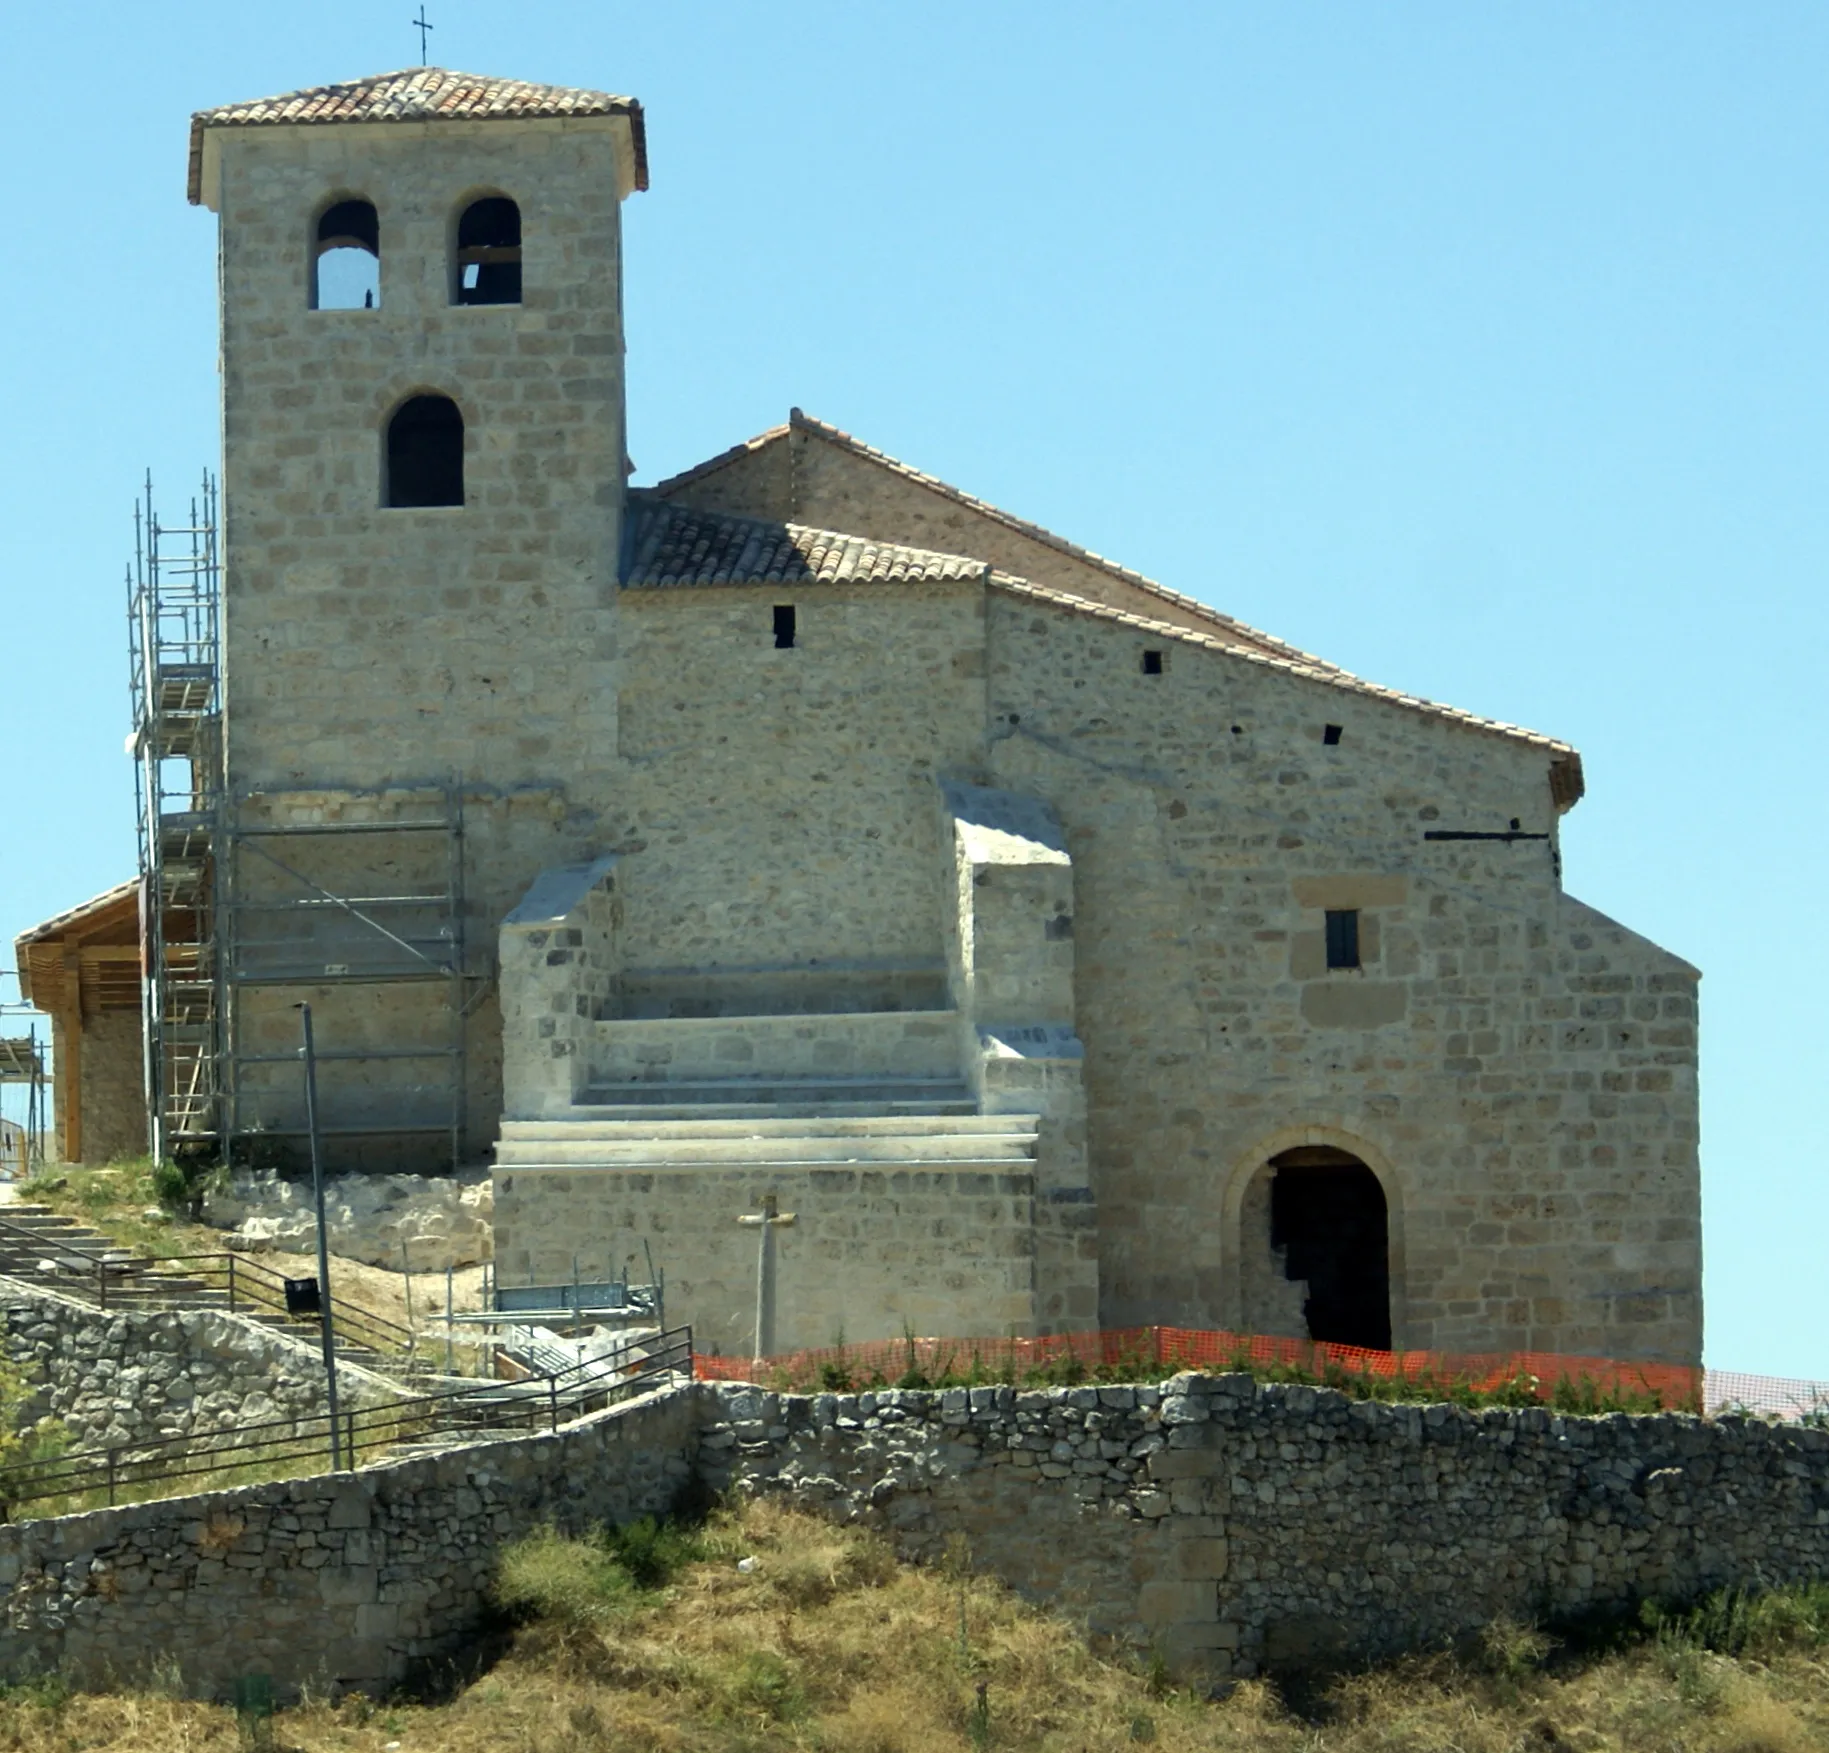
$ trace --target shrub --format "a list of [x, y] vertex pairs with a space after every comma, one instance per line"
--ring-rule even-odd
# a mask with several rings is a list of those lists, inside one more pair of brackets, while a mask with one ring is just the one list
[[646, 1517], [620, 1528], [600, 1528], [584, 1539], [568, 1538], [547, 1526], [505, 1549], [500, 1562], [495, 1592], [498, 1603], [519, 1616], [550, 1619], [572, 1630], [596, 1626], [629, 1612], [671, 1582], [681, 1569], [710, 1555], [709, 1545], [694, 1529]]

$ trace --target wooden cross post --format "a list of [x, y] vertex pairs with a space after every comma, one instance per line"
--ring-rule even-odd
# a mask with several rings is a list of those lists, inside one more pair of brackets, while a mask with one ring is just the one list
[[776, 1228], [795, 1224], [795, 1214], [778, 1212], [778, 1196], [771, 1191], [763, 1196], [761, 1213], [740, 1216], [737, 1220], [741, 1226], [757, 1228], [759, 1232], [759, 1250], [754, 1358], [758, 1361], [773, 1354], [775, 1347], [776, 1313]]

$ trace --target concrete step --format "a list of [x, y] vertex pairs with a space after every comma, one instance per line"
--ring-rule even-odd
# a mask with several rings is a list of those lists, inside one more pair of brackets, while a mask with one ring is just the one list
[[1010, 1114], [933, 1115], [904, 1113], [818, 1114], [781, 1116], [770, 1113], [748, 1118], [691, 1117], [680, 1119], [652, 1118], [638, 1111], [600, 1119], [601, 1108], [581, 1106], [565, 1117], [502, 1121], [502, 1138], [514, 1142], [544, 1139], [617, 1138], [649, 1137], [657, 1140], [790, 1137], [868, 1140], [886, 1138], [925, 1137], [934, 1134], [996, 1136], [1034, 1133], [1039, 1122], [1036, 1115]]
[[628, 1137], [546, 1138], [523, 1141], [504, 1139], [496, 1149], [497, 1170], [536, 1167], [720, 1168], [753, 1165], [790, 1166], [820, 1164], [893, 1167], [914, 1164], [1028, 1163], [1034, 1158], [1037, 1133], [948, 1135], [940, 1132], [872, 1138], [772, 1135], [763, 1137], [679, 1138]]
[[594, 1092], [575, 1105], [572, 1112], [582, 1119], [681, 1121], [768, 1119], [812, 1119], [877, 1116], [886, 1113], [916, 1117], [964, 1117], [976, 1114], [977, 1104], [966, 1096], [954, 1101], [790, 1101], [786, 1100], [650, 1102], [624, 1104], [600, 1100]]
[[816, 1079], [782, 1077], [593, 1082], [579, 1098], [579, 1105], [612, 1109], [668, 1107], [681, 1109], [688, 1118], [701, 1106], [737, 1105], [764, 1112], [777, 1103], [790, 1103], [824, 1112], [839, 1106], [855, 1114], [903, 1112], [936, 1104], [974, 1113], [977, 1107], [964, 1083], [955, 1079], [877, 1077], [853, 1078], [836, 1076]]

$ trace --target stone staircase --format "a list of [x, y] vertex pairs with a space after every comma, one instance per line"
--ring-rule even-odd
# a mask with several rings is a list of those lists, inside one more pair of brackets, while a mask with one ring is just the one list
[[[153, 1257], [138, 1254], [92, 1226], [40, 1203], [9, 1203], [0, 1207], [0, 1275], [26, 1280], [94, 1304], [103, 1300], [98, 1288], [105, 1276], [107, 1310], [213, 1310], [233, 1314], [295, 1338], [313, 1340], [319, 1331], [316, 1318], [295, 1319], [276, 1309], [265, 1309], [247, 1295], [232, 1299], [228, 1288], [190, 1270], [182, 1259], [169, 1267]], [[338, 1360], [396, 1378], [417, 1378], [426, 1372], [422, 1363], [338, 1336]]]
[[1034, 1163], [1039, 1123], [1034, 1115], [980, 1115], [963, 1086], [889, 1080], [875, 1083], [740, 1083], [648, 1086], [632, 1101], [626, 1089], [593, 1089], [562, 1119], [504, 1120], [495, 1160], [498, 1172], [519, 1168], [631, 1170], [854, 1167], [1030, 1170]]

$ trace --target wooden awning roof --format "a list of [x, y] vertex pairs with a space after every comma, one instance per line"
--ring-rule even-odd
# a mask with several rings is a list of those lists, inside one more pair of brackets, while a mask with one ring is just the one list
[[54, 1013], [92, 1015], [102, 1011], [138, 1009], [140, 998], [141, 937], [138, 881], [130, 880], [24, 932], [14, 942], [22, 995], [40, 1010]]

